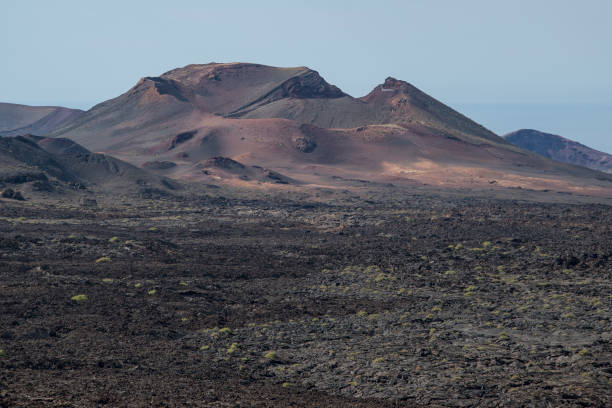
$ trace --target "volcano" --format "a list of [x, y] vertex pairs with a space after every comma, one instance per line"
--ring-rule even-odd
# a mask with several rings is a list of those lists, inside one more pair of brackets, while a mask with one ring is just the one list
[[[549, 160], [516, 147], [487, 129], [404, 81], [388, 78], [363, 97], [355, 98], [324, 80], [318, 72], [306, 67], [282, 68], [246, 63], [211, 63], [174, 69], [158, 77], [144, 77], [124, 94], [99, 104], [53, 132], [52, 136], [70, 138], [90, 150], [104, 152], [131, 163], [179, 179], [208, 180], [212, 174], [200, 164], [215, 157], [227, 158], [246, 166], [257, 166], [282, 175], [296, 184], [337, 185], [347, 178], [398, 184], [469, 188], [513, 187], [556, 190], [603, 194], [611, 187], [609, 175]], [[242, 177], [261, 184], [261, 177]], [[221, 170], [219, 178], [230, 173]]]

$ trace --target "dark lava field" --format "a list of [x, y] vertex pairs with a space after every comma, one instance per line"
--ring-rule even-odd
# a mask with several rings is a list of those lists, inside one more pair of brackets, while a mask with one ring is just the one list
[[319, 203], [285, 199], [276, 201], [213, 198], [139, 201], [128, 205], [119, 200], [91, 208], [66, 203], [0, 202], [0, 407], [180, 406], [231, 407], [334, 407], [467, 406], [612, 407], [612, 227], [612, 207], [598, 204], [549, 204], [499, 200], [409, 195], [392, 200]]

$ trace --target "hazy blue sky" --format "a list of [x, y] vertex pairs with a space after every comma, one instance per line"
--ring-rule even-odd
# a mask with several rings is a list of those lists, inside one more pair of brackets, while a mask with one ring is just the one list
[[[84, 108], [127, 91], [140, 77], [158, 75], [170, 69], [192, 63], [242, 61], [281, 66], [306, 65], [317, 70], [328, 80], [354, 96], [362, 96], [390, 75], [406, 80], [440, 100], [455, 107], [499, 133], [540, 123], [552, 123], [545, 131], [554, 131], [579, 140], [591, 146], [612, 151], [612, 99], [612, 0], [453, 1], [428, 0], [420, 1], [196, 1], [61, 1], [0, 0], [0, 101], [29, 104], [54, 104]], [[552, 122], [533, 117], [537, 105], [552, 118]], [[565, 117], [575, 112], [567, 106], [579, 107], [575, 121]], [[556, 114], [565, 124], [553, 128]], [[504, 111], [504, 107], [514, 106], [512, 112]], [[596, 119], [589, 106], [595, 107]]]

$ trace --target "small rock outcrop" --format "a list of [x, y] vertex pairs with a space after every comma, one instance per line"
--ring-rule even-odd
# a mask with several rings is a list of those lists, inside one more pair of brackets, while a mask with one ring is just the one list
[[20, 201], [24, 201], [25, 199], [20, 191], [16, 191], [10, 188], [7, 188], [2, 191], [1, 196], [3, 198], [11, 199]]
[[90, 198], [82, 198], [80, 201], [80, 205], [83, 207], [97, 207], [98, 205], [97, 200]]

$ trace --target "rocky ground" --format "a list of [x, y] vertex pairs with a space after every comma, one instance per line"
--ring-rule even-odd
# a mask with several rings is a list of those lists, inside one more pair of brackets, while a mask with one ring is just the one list
[[498, 200], [408, 196], [391, 201], [319, 204], [286, 200], [266, 201], [214, 198], [144, 201], [129, 205], [118, 202], [95, 208], [3, 200], [0, 205], [0, 407], [171, 406], [345, 406], [368, 407], [403, 406], [612, 406], [612, 290], [612, 207], [595, 204], [543, 204]]

